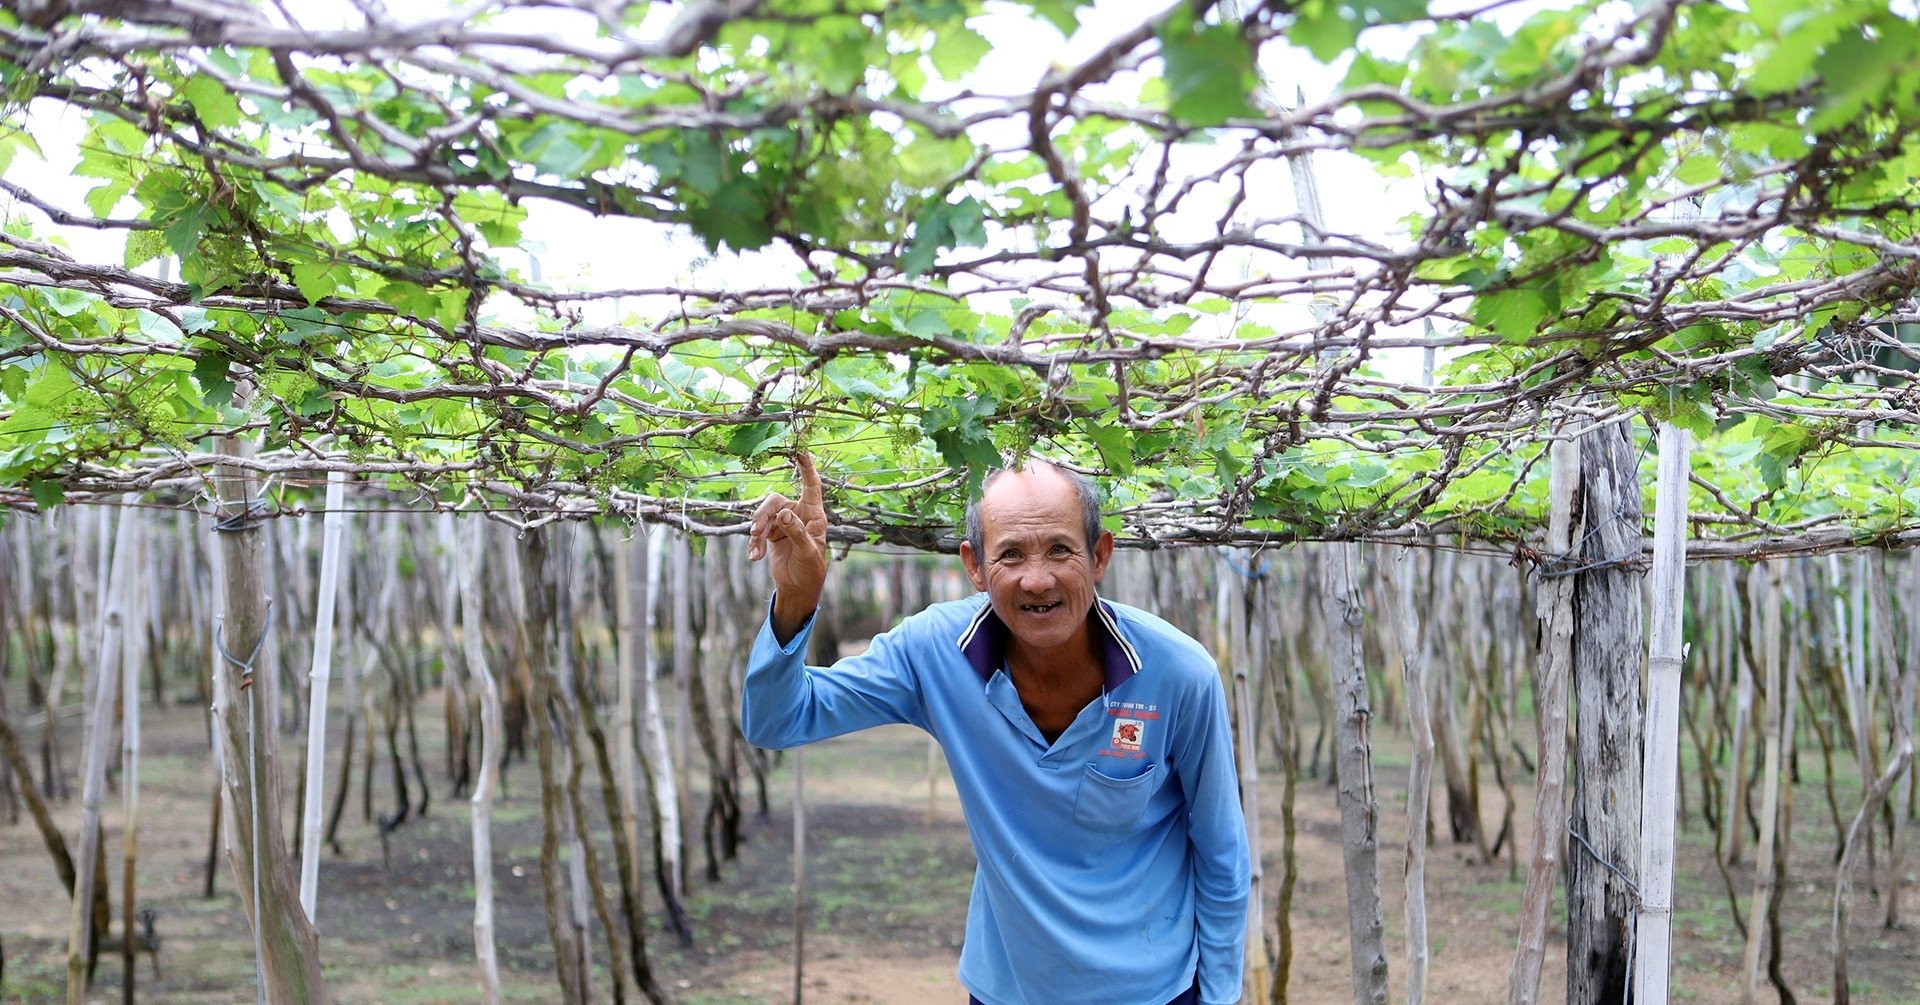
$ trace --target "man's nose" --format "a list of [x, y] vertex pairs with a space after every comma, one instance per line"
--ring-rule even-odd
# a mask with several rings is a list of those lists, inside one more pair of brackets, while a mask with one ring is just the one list
[[1027, 593], [1044, 593], [1053, 587], [1055, 578], [1051, 571], [1042, 565], [1035, 564], [1021, 570], [1020, 587]]

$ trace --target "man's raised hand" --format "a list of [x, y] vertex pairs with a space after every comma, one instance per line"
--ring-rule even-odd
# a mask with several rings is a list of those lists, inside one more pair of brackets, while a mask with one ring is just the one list
[[751, 522], [748, 552], [749, 560], [766, 559], [776, 588], [773, 613], [773, 628], [780, 643], [786, 643], [799, 631], [818, 605], [824, 589], [828, 565], [827, 518], [820, 479], [810, 454], [803, 450], [793, 455], [800, 482], [798, 501], [776, 492], [769, 494], [757, 508]]

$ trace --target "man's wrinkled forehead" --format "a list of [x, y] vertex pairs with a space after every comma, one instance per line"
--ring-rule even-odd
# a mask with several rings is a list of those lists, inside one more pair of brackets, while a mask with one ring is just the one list
[[1027, 459], [1017, 466], [998, 467], [988, 473], [982, 484], [981, 498], [983, 502], [990, 498], [996, 485], [1002, 481], [1005, 476], [1028, 477], [1043, 476], [1049, 475], [1053, 478], [1070, 484], [1064, 472], [1052, 462], [1043, 458], [1033, 457]]
[[980, 503], [984, 523], [1002, 532], [1017, 531], [1028, 534], [1041, 530], [1057, 529], [1061, 534], [1075, 538], [1079, 536], [1080, 508], [1072, 483], [1049, 464], [1043, 471], [1036, 466], [1034, 470], [1008, 471], [1008, 477], [988, 487], [983, 493]]

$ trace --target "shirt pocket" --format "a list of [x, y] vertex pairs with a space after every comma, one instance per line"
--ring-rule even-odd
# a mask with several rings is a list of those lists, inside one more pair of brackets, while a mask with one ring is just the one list
[[1140, 820], [1156, 787], [1158, 765], [1149, 765], [1145, 772], [1135, 777], [1123, 779], [1111, 778], [1090, 764], [1085, 767], [1077, 792], [1074, 813], [1075, 823], [1092, 832], [1119, 835], [1132, 831]]

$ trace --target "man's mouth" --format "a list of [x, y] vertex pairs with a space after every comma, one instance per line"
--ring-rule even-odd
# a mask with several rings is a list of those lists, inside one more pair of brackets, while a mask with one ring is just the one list
[[1042, 604], [1024, 604], [1020, 605], [1020, 610], [1027, 613], [1042, 614], [1049, 612], [1060, 606], [1059, 602]]

